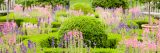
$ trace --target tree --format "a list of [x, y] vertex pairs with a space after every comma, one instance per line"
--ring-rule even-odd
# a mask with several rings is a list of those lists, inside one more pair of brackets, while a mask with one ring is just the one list
[[140, 2], [144, 3], [148, 3], [149, 5], [149, 25], [152, 25], [151, 15], [150, 14], [151, 6], [151, 2], [154, 3], [160, 2], [160, 0], [140, 0]]
[[25, 6], [38, 5], [52, 5], [52, 7], [56, 6], [57, 4], [61, 4], [65, 6], [68, 5], [69, 5], [69, 0], [17, 0], [18, 5], [19, 4], [23, 4], [21, 5]]
[[4, 1], [5, 0], [0, 0], [0, 4], [2, 4]]

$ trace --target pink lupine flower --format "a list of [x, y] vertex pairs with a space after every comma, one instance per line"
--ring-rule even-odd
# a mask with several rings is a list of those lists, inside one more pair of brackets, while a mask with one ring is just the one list
[[149, 42], [148, 45], [148, 49], [155, 50], [156, 50], [157, 45], [155, 43], [151, 42]]
[[72, 36], [73, 34], [73, 32], [71, 31], [67, 33], [67, 35]]
[[127, 47], [134, 47], [134, 48], [138, 47], [139, 41], [136, 39], [128, 39], [124, 41], [124, 43], [126, 46]]
[[131, 40], [126, 40], [124, 41], [126, 46], [129, 47], [131, 46]]
[[160, 31], [159, 29], [156, 35], [159, 40], [160, 38]]
[[14, 10], [15, 12], [20, 11], [24, 10], [23, 9], [20, 5], [16, 5], [14, 8]]
[[64, 40], [68, 40], [66, 39], [68, 38], [66, 34], [64, 36]]
[[145, 44], [141, 42], [138, 42], [138, 48], [139, 48], [143, 49], [145, 46]]
[[14, 33], [13, 36], [10, 37], [8, 43], [9, 41], [9, 45], [12, 45], [16, 43], [16, 35]]
[[23, 16], [28, 17], [30, 16], [26, 11], [23, 15]]
[[129, 12], [135, 15], [137, 15], [141, 12], [139, 7], [135, 7], [130, 9], [129, 8]]
[[149, 32], [149, 28], [144, 28], [142, 35], [142, 36], [146, 36], [150, 31]]
[[3, 40], [4, 39], [0, 38], [0, 44], [3, 44]]
[[138, 48], [138, 40], [134, 39], [132, 41], [132, 47], [136, 48], [137, 46]]

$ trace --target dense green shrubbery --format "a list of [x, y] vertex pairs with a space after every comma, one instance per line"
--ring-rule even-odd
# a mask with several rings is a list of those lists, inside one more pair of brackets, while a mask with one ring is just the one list
[[52, 26], [53, 28], [57, 28], [61, 26], [61, 23], [59, 22], [52, 22]]
[[49, 5], [49, 4], [53, 6], [53, 7], [57, 5], [58, 4], [62, 4], [64, 6], [69, 5], [69, 0], [16, 0], [16, 3], [21, 4], [24, 6], [38, 5]]
[[124, 8], [128, 8], [129, 7], [128, 4], [128, 0], [93, 0], [92, 4], [94, 8], [95, 7], [99, 7], [110, 8], [122, 7], [121, 6]]
[[80, 11], [84, 12], [84, 14], [90, 13], [94, 13], [93, 12], [91, 5], [90, 5], [87, 3], [76, 3], [70, 6], [72, 7], [69, 7], [73, 10], [82, 10]]
[[24, 22], [37, 23], [38, 22], [37, 18], [33, 18], [23, 17], [14, 16], [14, 13], [10, 13], [9, 16], [10, 17], [5, 16], [1, 16], [0, 18], [0, 22], [6, 22], [7, 19], [10, 21], [14, 20], [17, 24], [19, 26]]
[[112, 48], [116, 48], [118, 44], [121, 39], [121, 35], [118, 34], [108, 33], [108, 37], [107, 44], [106, 43], [107, 47]]
[[4, 1], [5, 0], [0, 0], [0, 4], [2, 4]]
[[[59, 33], [61, 36], [69, 30], [77, 29], [78, 30], [82, 32], [83, 33], [85, 44], [86, 42], [88, 46], [89, 45], [88, 40], [90, 42], [91, 40], [91, 43], [94, 43], [95, 42], [97, 47], [106, 47], [107, 41], [106, 43], [107, 37], [106, 31], [105, 33], [106, 27], [104, 23], [103, 23], [98, 19], [94, 17], [86, 16], [79, 16], [77, 17], [73, 17], [69, 18], [65, 21], [64, 22], [61, 26], [59, 32]], [[91, 46], [95, 45], [93, 44], [91, 44]]]

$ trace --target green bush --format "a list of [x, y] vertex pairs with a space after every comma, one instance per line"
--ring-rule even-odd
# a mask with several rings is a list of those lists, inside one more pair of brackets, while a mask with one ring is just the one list
[[93, 0], [92, 5], [94, 6], [92, 7], [97, 7], [110, 8], [114, 8], [121, 7], [121, 5], [124, 9], [129, 7], [128, 4], [128, 0]]
[[108, 33], [108, 34], [107, 47], [112, 48], [116, 48], [118, 44], [121, 39], [121, 35], [112, 33]]
[[[59, 32], [60, 35], [63, 36], [63, 34], [69, 31], [70, 30], [76, 29], [82, 32], [84, 37], [84, 42], [88, 45], [92, 46], [93, 48], [94, 44], [90, 44], [95, 42], [97, 45], [95, 46], [100, 47], [106, 47], [106, 42], [107, 44], [106, 39], [107, 41], [107, 36], [106, 31], [105, 33], [106, 27], [104, 23], [103, 23], [98, 19], [94, 17], [86, 16], [76, 16], [78, 17], [73, 17], [69, 18], [66, 20], [64, 22], [61, 26]], [[92, 43], [89, 43], [90, 42]]]
[[47, 5], [52, 5], [52, 7], [56, 6], [58, 4], [62, 4], [64, 6], [69, 5], [69, 0], [16, 0], [17, 5], [18, 4], [22, 4], [22, 6], [26, 6], [39, 5], [44, 5], [42, 6]]
[[0, 0], [0, 4], [2, 4], [4, 1], [5, 0]]
[[52, 26], [53, 28], [57, 28], [61, 26], [61, 23], [57, 22], [52, 22]]
[[76, 3], [70, 6], [72, 7], [69, 7], [73, 10], [82, 10], [80, 11], [84, 12], [84, 14], [93, 13], [93, 11], [92, 6], [87, 3]]
[[57, 32], [58, 30], [58, 28], [52, 28], [52, 32]]

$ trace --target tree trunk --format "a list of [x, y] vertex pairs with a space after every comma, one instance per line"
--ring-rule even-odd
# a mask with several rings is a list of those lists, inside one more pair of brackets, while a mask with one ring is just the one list
[[149, 25], [152, 25], [151, 14], [150, 16], [151, 11], [150, 13], [151, 8], [150, 5], [150, 1], [149, 3]]

